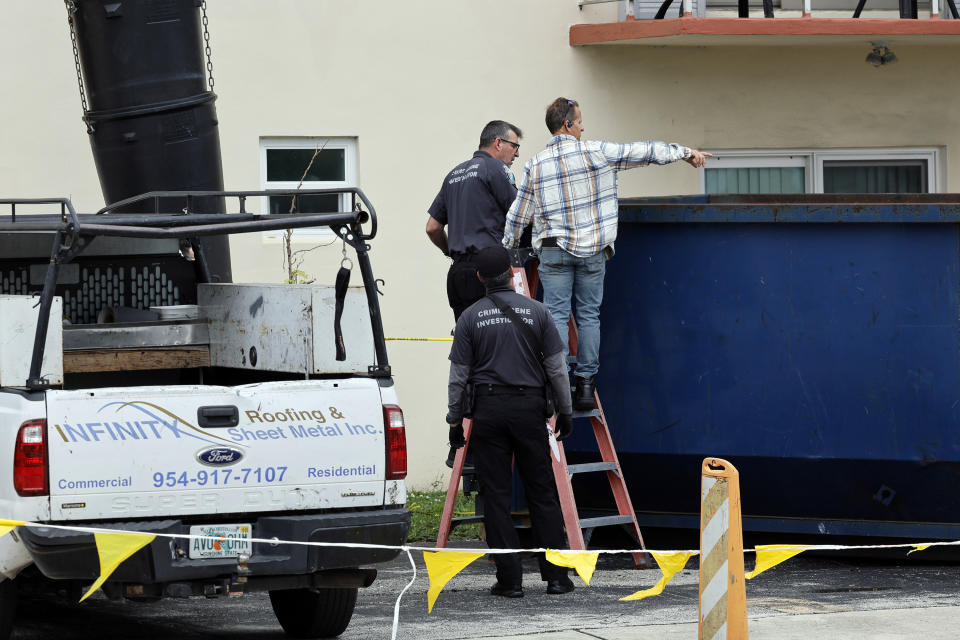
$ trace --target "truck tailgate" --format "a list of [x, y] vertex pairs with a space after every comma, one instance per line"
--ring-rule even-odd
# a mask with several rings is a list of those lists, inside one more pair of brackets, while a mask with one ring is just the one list
[[[233, 387], [193, 386], [111, 388], [92, 390], [47, 392], [51, 516], [53, 521], [248, 513], [383, 505], [385, 474], [384, 419], [377, 380], [359, 378], [346, 380], [275, 382]], [[238, 418], [234, 427], [230, 415], [235, 406]]]

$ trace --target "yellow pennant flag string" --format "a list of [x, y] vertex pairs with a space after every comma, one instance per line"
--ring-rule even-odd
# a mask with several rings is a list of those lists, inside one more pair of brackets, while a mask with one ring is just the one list
[[636, 592], [626, 597], [620, 598], [620, 601], [628, 601], [639, 600], [647, 597], [659, 595], [676, 573], [683, 569], [687, 562], [694, 552], [661, 553], [651, 552], [663, 574], [660, 580], [657, 584], [650, 588]]
[[915, 545], [913, 549], [906, 554], [909, 555], [913, 553], [918, 551], [922, 551], [930, 547], [932, 545], [928, 544], [917, 544], [919, 545]]
[[22, 526], [26, 523], [23, 521], [10, 520], [0, 519], [0, 537], [4, 536], [18, 526]]
[[443, 588], [449, 580], [471, 563], [486, 554], [475, 552], [424, 552], [424, 559], [429, 579], [428, 602], [428, 613], [432, 612], [433, 606]]
[[590, 581], [595, 570], [599, 554], [595, 552], [563, 551], [559, 551], [548, 549], [545, 554], [547, 560], [553, 564], [564, 567], [573, 568], [584, 582], [589, 585]]
[[116, 569], [121, 563], [137, 551], [154, 540], [156, 536], [149, 534], [121, 534], [95, 533], [94, 535], [100, 562], [100, 575], [90, 588], [79, 601], [82, 602], [96, 591]]
[[779, 564], [809, 548], [809, 546], [797, 545], [781, 545], [758, 545], [755, 547], [756, 555], [756, 561], [754, 570], [746, 574], [745, 579], [751, 579], [770, 568]]

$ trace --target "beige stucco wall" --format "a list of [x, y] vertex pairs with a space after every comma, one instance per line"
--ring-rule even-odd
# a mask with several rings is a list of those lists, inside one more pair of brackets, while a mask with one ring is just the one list
[[[381, 229], [372, 253], [375, 271], [386, 281], [382, 307], [388, 337], [444, 337], [453, 325], [443, 290], [447, 261], [429, 244], [423, 231], [427, 209], [446, 171], [473, 152], [482, 124], [495, 117], [510, 120], [526, 130], [515, 171], [550, 138], [543, 124], [543, 109], [557, 94], [575, 97], [583, 106], [585, 137], [617, 140], [662, 139], [707, 149], [937, 146], [943, 148], [947, 189], [960, 181], [949, 169], [958, 166], [958, 84], [950, 82], [955, 46], [895, 46], [900, 64], [876, 70], [863, 62], [869, 43], [856, 41], [839, 46], [756, 47], [745, 44], [715, 47], [568, 46], [569, 25], [609, 14], [610, 5], [578, 11], [576, 0], [487, 0], [483, 2], [419, 1], [408, 3], [329, 0], [286, 0], [278, 4], [251, 0], [209, 0], [209, 9], [226, 188], [260, 189], [259, 139], [276, 136], [357, 136], [360, 185], [378, 208]], [[0, 26], [0, 197], [70, 196], [81, 210], [96, 210], [102, 201], [80, 113], [74, 68], [62, 2], [11, 3]], [[411, 486], [423, 487], [446, 477], [444, 416], [447, 343], [390, 342], [388, 347], [408, 427]], [[699, 188], [699, 172], [681, 164], [622, 173], [622, 195], [694, 194]], [[281, 247], [252, 234], [232, 241], [235, 280], [281, 282]], [[335, 251], [313, 253], [304, 266], [307, 272], [331, 282], [340, 256]]]

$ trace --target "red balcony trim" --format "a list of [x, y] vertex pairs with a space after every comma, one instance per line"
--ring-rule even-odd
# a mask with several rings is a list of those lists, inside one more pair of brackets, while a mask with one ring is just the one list
[[748, 18], [697, 18], [689, 17], [658, 20], [637, 20], [599, 24], [579, 24], [571, 26], [569, 39], [572, 46], [615, 42], [619, 41], [685, 35], [819, 35], [834, 36], [839, 35], [870, 36], [931, 35], [960, 35], [960, 20], [930, 20], [843, 18]]

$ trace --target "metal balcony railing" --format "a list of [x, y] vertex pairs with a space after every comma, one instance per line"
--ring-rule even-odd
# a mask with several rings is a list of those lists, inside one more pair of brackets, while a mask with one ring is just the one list
[[[737, 18], [749, 18], [751, 7], [762, 8], [764, 18], [775, 18], [775, 9], [781, 6], [781, 0], [597, 0], [579, 0], [579, 6], [618, 2], [618, 21], [658, 19], [680, 17], [707, 17], [707, 9], [737, 9]], [[918, 5], [921, 0], [858, 0], [851, 18], [861, 18], [864, 9], [899, 10], [899, 19], [919, 19]], [[832, 12], [851, 8], [853, 1], [817, 0], [818, 8]], [[813, 0], [796, 0], [795, 4], [796, 8], [802, 8], [802, 17], [811, 17]], [[960, 17], [955, 0], [942, 0], [949, 17], [960, 20]], [[929, 0], [929, 11], [931, 19], [940, 17], [941, 0]], [[928, 2], [922, 3], [925, 9]], [[782, 0], [785, 4], [789, 0]]]

